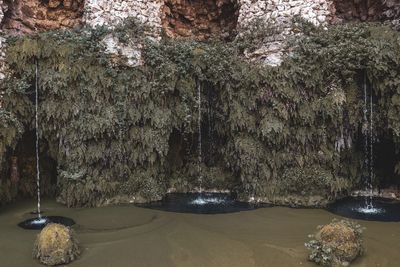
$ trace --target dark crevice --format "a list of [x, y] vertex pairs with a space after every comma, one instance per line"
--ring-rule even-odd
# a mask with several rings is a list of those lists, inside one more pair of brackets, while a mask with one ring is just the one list
[[185, 0], [181, 1], [173, 0], [165, 0], [162, 18], [164, 30], [167, 36], [175, 38], [192, 38], [198, 40], [206, 40], [212, 38], [217, 38], [225, 40], [229, 40], [235, 35], [237, 22], [239, 11], [238, 6], [235, 0], [206, 0], [202, 1], [198, 0]]
[[[9, 168], [6, 172], [5, 178], [11, 182], [8, 183], [9, 187], [10, 199], [19, 198], [35, 198], [37, 193], [36, 178], [36, 167], [35, 140], [36, 136], [35, 131], [27, 131], [19, 141], [14, 151], [10, 152], [7, 160], [9, 163]], [[51, 197], [55, 197], [57, 189], [57, 162], [49, 156], [47, 150], [47, 146], [45, 142], [39, 142], [42, 147], [40, 154], [40, 166], [41, 188], [41, 192], [43, 196]]]

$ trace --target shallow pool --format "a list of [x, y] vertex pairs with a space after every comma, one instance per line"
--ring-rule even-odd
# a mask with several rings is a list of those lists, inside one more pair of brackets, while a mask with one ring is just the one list
[[[97, 267], [105, 266], [112, 267], [144, 266], [148, 267], [177, 266], [192, 266], [239, 267], [256, 266], [271, 267], [316, 266], [306, 260], [307, 252], [303, 243], [308, 240], [307, 236], [314, 231], [317, 225], [328, 223], [334, 218], [341, 218], [324, 210], [316, 209], [294, 209], [279, 207], [272, 207], [226, 214], [191, 214], [168, 212], [127, 205], [89, 209], [68, 209], [52, 201], [43, 201], [44, 215], [61, 215], [74, 219], [77, 223], [74, 227], [83, 248], [83, 253], [80, 259], [68, 266]], [[42, 266], [30, 256], [37, 231], [20, 229], [16, 224], [30, 217], [35, 204], [31, 202], [21, 202], [0, 209], [0, 266]], [[366, 255], [351, 266], [375, 267], [373, 266], [390, 267], [397, 266], [400, 261], [400, 223], [384, 222], [360, 221], [367, 229], [365, 233]]]

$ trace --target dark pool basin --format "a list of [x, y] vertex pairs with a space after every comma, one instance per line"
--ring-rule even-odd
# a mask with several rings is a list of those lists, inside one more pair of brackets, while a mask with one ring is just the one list
[[365, 197], [349, 197], [337, 201], [327, 207], [327, 210], [333, 213], [341, 216], [350, 218], [354, 219], [374, 221], [395, 222], [400, 221], [400, 202], [395, 200], [388, 199], [375, 197], [372, 198], [372, 207], [367, 207], [366, 202], [370, 203], [371, 199], [367, 198], [367, 202]]
[[232, 195], [224, 193], [172, 193], [166, 195], [163, 200], [160, 201], [136, 205], [140, 207], [160, 210], [172, 212], [183, 213], [208, 214], [216, 214], [237, 212], [256, 209], [261, 207], [265, 207], [267, 205], [263, 205], [237, 201]]
[[31, 219], [26, 220], [18, 224], [18, 226], [24, 229], [33, 230], [39, 230], [43, 229], [46, 225], [50, 223], [54, 223], [61, 224], [67, 226], [71, 226], [75, 224], [75, 221], [69, 218], [60, 216], [43, 216], [40, 218], [36, 217]]

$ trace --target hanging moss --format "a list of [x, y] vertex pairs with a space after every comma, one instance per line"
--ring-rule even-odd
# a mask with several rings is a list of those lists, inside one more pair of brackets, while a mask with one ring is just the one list
[[23, 131], [23, 127], [17, 118], [10, 113], [4, 110], [0, 110], [0, 166], [0, 202], [4, 203], [11, 200], [13, 196], [15, 189], [9, 179], [6, 179], [6, 173], [8, 173], [8, 167], [6, 163], [6, 157], [8, 150], [9, 150], [15, 147], [17, 141], [21, 136]]
[[[34, 78], [34, 58], [39, 60], [40, 86], [40, 114], [41, 138], [49, 143], [51, 156], [58, 162], [58, 180], [61, 200], [70, 206], [90, 206], [104, 204], [114, 197], [122, 195], [150, 200], [160, 198], [170, 186], [187, 190], [197, 187], [195, 164], [196, 149], [188, 148], [189, 154], [184, 155], [172, 140], [174, 133], [181, 133], [187, 142], [197, 142], [197, 87], [201, 86], [204, 102], [210, 90], [216, 96], [213, 111], [213, 132], [215, 144], [215, 165], [206, 170], [207, 176], [205, 187], [219, 187], [234, 190], [244, 197], [253, 196], [268, 200], [275, 196], [294, 194], [308, 195], [317, 194], [325, 198], [332, 198], [352, 188], [359, 181], [362, 159], [355, 144], [362, 126], [362, 93], [355, 80], [364, 69], [379, 101], [375, 104], [377, 129], [383, 132], [390, 132], [397, 145], [400, 141], [399, 105], [400, 101], [399, 34], [383, 26], [366, 24], [335, 26], [326, 30], [301, 26], [304, 34], [289, 44], [291, 52], [280, 67], [273, 68], [246, 62], [241, 56], [246, 36], [231, 43], [182, 41], [165, 39], [158, 43], [147, 40], [139, 25], [130, 22], [115, 30], [122, 42], [134, 38], [144, 44], [144, 66], [132, 68], [114, 65], [101, 45], [101, 39], [110, 32], [105, 28], [50, 32], [10, 39], [7, 51], [7, 61], [13, 71], [2, 87], [6, 90], [5, 109], [21, 124], [30, 129], [32, 120], [32, 102], [28, 100]], [[171, 158], [174, 154], [181, 158], [180, 167], [172, 167]], [[353, 140], [352, 145], [342, 147], [337, 145]], [[228, 178], [221, 179], [221, 172]], [[203, 108], [204, 118], [208, 115]]]

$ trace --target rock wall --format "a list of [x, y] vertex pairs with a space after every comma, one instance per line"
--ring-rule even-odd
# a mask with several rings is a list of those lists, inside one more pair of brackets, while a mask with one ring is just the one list
[[396, 0], [386, 0], [385, 2], [386, 8], [384, 12], [384, 15], [386, 19], [390, 21], [392, 25], [396, 30], [400, 31], [400, 1]]
[[[131, 17], [136, 19], [148, 27], [147, 35], [154, 39], [160, 39], [162, 26], [161, 17], [161, 12], [163, 4], [163, 1], [159, 0], [117, 0], [113, 1], [103, 0], [85, 0], [85, 7], [84, 18], [85, 24], [93, 27], [102, 26], [109, 26], [111, 27], [118, 24]], [[102, 41], [106, 53], [112, 56], [116, 64], [122, 64], [128, 66], [138, 66], [143, 64], [141, 52], [142, 44], [137, 40], [129, 40], [123, 43], [119, 41], [117, 36], [110, 34]]]
[[282, 58], [285, 52], [284, 49], [285, 40], [290, 36], [296, 34], [292, 28], [292, 20], [296, 17], [300, 17], [316, 25], [324, 25], [328, 23], [332, 20], [334, 11], [333, 3], [329, 0], [244, 0], [240, 0], [240, 12], [238, 22], [238, 31], [243, 34], [247, 31], [252, 31], [251, 25], [255, 23], [260, 23], [266, 25], [274, 29], [274, 33], [262, 41], [263, 45], [254, 51], [248, 52], [245, 51], [245, 56], [250, 59], [272, 66], [277, 66], [281, 64]]
[[239, 28], [244, 28], [253, 21], [258, 20], [270, 24], [278, 24], [282, 26], [287, 30], [290, 30], [290, 23], [293, 17], [299, 16], [317, 25], [324, 24], [330, 20], [332, 16], [332, 2], [329, 0], [240, 0], [240, 13], [238, 23]]
[[6, 6], [3, 0], [0, 0], [0, 26], [4, 16], [4, 14], [7, 10], [7, 4]]
[[343, 23], [357, 21], [388, 21], [392, 23], [394, 27], [400, 29], [400, 1], [396, 0], [240, 0], [240, 9], [238, 21], [238, 32], [244, 33], [251, 24], [256, 21], [272, 26], [277, 31], [272, 35], [263, 41], [263, 45], [257, 50], [245, 53], [245, 56], [253, 60], [259, 61], [265, 64], [275, 66], [280, 64], [285, 53], [284, 48], [285, 41], [288, 37], [297, 34], [291, 27], [291, 22], [294, 17], [298, 16], [316, 25], [321, 25]]
[[87, 25], [94, 26], [104, 25], [111, 26], [121, 22], [128, 17], [133, 17], [139, 20], [139, 21], [153, 29], [155, 34], [157, 35], [161, 33], [161, 12], [163, 1], [161, 0], [117, 0], [113, 1], [105, 0], [86, 0], [85, 5], [84, 20]]
[[339, 22], [347, 22], [351, 21], [353, 22], [378, 21], [392, 21], [394, 25], [399, 22], [400, 16], [400, 1], [396, 0], [332, 0], [334, 4], [335, 8], [335, 19]]
[[[393, 20], [394, 24], [400, 26], [400, 5], [397, 0], [246, 0], [208, 0], [202, 1], [182, 0], [56, 0], [0, 0], [0, 28], [16, 32], [27, 33], [38, 30], [44, 30], [67, 27], [74, 27], [86, 24], [92, 27], [102, 25], [113, 26], [132, 16], [149, 27], [148, 35], [159, 39], [163, 30], [170, 37], [187, 38], [194, 38], [198, 40], [204, 40], [214, 36], [225, 40], [244, 33], [252, 23], [256, 21], [273, 26], [280, 30], [263, 41], [263, 45], [255, 51], [245, 53], [246, 57], [273, 66], [279, 65], [285, 52], [283, 48], [287, 37], [296, 34], [291, 27], [292, 18], [298, 16], [316, 25], [320, 25], [357, 20], [362, 21], [369, 21], [387, 19]], [[104, 43], [106, 52], [124, 57], [127, 65], [134, 66], [142, 64], [139, 50], [141, 45], [136, 42], [128, 45], [119, 43], [115, 36], [108, 36]], [[3, 16], [8, 9], [7, 17]]]
[[162, 17], [163, 27], [167, 35], [171, 37], [192, 37], [198, 40], [204, 40], [213, 37], [217, 37], [223, 39], [228, 39], [234, 35], [236, 27], [239, 12], [236, 0], [207, 0], [203, 1], [177, 0], [165, 0], [162, 12]]
[[[331, 20], [333, 7], [331, 0], [215, 0], [199, 1], [177, 0], [118, 0], [113, 2], [102, 0], [86, 0], [84, 19], [85, 23], [92, 26], [103, 25], [114, 25], [129, 17], [134, 17], [151, 28], [153, 36], [160, 37], [162, 30], [170, 37], [188, 37], [203, 40], [213, 37], [225, 39], [231, 38], [236, 32], [244, 31], [251, 22], [259, 20], [265, 23], [277, 25], [282, 29], [281, 34], [276, 35], [272, 40], [266, 40], [265, 45], [254, 53], [246, 55], [250, 58], [255, 58], [267, 64], [274, 65], [279, 65], [281, 60], [283, 43], [287, 36], [293, 34], [290, 26], [293, 17], [300, 16], [317, 25], [324, 24]], [[121, 55], [123, 50], [128, 51], [127, 47], [121, 48], [115, 38], [108, 37], [107, 44], [107, 51], [116, 52]], [[133, 66], [142, 61], [137, 57], [133, 61], [128, 59], [128, 62], [134, 62]]]
[[44, 1], [40, 0], [3, 0], [3, 4], [6, 4], [8, 10], [7, 14], [4, 18], [1, 26], [4, 30], [16, 33], [28, 34], [37, 31], [65, 28], [72, 28], [81, 25], [81, 19], [83, 12], [84, 0], [48, 0]]

